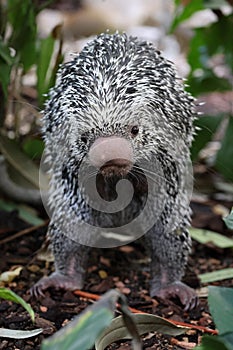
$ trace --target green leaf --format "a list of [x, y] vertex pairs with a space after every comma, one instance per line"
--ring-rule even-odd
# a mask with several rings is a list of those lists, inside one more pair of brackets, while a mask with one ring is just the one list
[[38, 213], [31, 207], [24, 205], [20, 205], [22, 204], [18, 205], [17, 209], [19, 213], [19, 216], [21, 219], [34, 226], [36, 226], [40, 225], [44, 223], [44, 222], [45, 221], [38, 217]]
[[191, 1], [186, 5], [181, 7], [180, 3], [176, 8], [176, 14], [172, 24], [171, 27], [170, 31], [174, 31], [175, 28], [181, 23], [189, 18], [196, 12], [200, 10], [204, 9], [203, 0], [194, 0], [196, 1]]
[[[112, 290], [107, 293], [96, 303], [88, 308], [65, 327], [63, 328], [51, 337], [43, 341], [42, 346], [42, 350], [89, 350], [93, 345], [98, 336], [103, 332], [110, 323], [114, 315], [115, 306], [118, 299], [121, 303], [125, 304], [124, 298], [120, 293], [115, 290]], [[142, 348], [134, 347], [134, 350], [139, 350]]]
[[29, 0], [7, 0], [7, 17], [12, 27], [12, 32], [11, 36], [9, 40], [9, 46], [13, 47], [16, 51], [17, 55], [19, 58], [19, 62], [23, 64], [24, 71], [26, 71], [35, 63], [36, 57], [36, 37], [37, 33], [36, 18], [36, 11], [35, 6], [33, 1]]
[[0, 288], [0, 297], [6, 300], [12, 301], [19, 304], [24, 307], [29, 314], [33, 322], [34, 322], [35, 317], [34, 312], [30, 305], [30, 304], [27, 303], [20, 297], [12, 291], [8, 289], [4, 288]]
[[[8, 65], [0, 58], [0, 86], [2, 89], [5, 99], [8, 95], [8, 88], [10, 81], [10, 79], [11, 67]], [[1, 102], [2, 104], [2, 101]]]
[[190, 42], [189, 49], [188, 58], [188, 62], [190, 65], [192, 70], [191, 72], [191, 76], [196, 69], [205, 67], [207, 65], [208, 55], [205, 39], [203, 32], [204, 28], [198, 28], [195, 30], [195, 34], [193, 37]]
[[30, 138], [23, 143], [23, 151], [32, 159], [40, 159], [43, 153], [44, 149], [44, 143], [42, 140], [38, 139], [32, 139]]
[[[217, 22], [205, 28], [199, 28], [195, 29], [195, 34], [189, 45], [188, 62], [192, 68], [188, 79], [189, 91], [195, 95], [198, 95], [204, 92], [232, 90], [232, 83], [229, 78], [221, 78], [216, 76], [213, 69], [210, 66], [210, 59], [215, 55], [221, 55], [225, 61], [227, 67], [233, 71], [233, 52], [232, 48], [233, 26], [233, 14], [226, 16], [223, 15], [219, 17]], [[223, 38], [223, 32], [224, 34], [224, 41]]]
[[14, 60], [12, 56], [11, 55], [9, 47], [5, 44], [1, 38], [0, 36], [0, 57], [3, 61], [4, 62], [8, 65], [9, 65], [9, 66], [13, 64]]
[[233, 116], [229, 116], [228, 123], [224, 137], [221, 144], [221, 147], [217, 154], [216, 163], [216, 168], [224, 175], [226, 179], [233, 181]]
[[197, 127], [195, 138], [192, 144], [191, 151], [191, 156], [192, 160], [195, 160], [198, 156], [199, 153], [212, 138], [224, 116], [220, 115], [218, 116], [202, 116], [194, 122], [195, 127]]
[[63, 56], [61, 52], [62, 50], [62, 36], [61, 25], [57, 25], [53, 30], [51, 34], [46, 38], [41, 40], [39, 45], [37, 65], [37, 87], [38, 93], [39, 105], [42, 106], [45, 100], [45, 96], [44, 95], [48, 93], [49, 89], [55, 84], [56, 76], [57, 71], [59, 67], [63, 60]]
[[231, 213], [227, 216], [224, 218], [223, 219], [226, 225], [229, 229], [233, 230], [233, 207], [231, 210]]
[[207, 283], [224, 280], [225, 279], [232, 279], [233, 277], [233, 268], [225, 268], [227, 269], [223, 269], [215, 271], [202, 274], [199, 275], [199, 277], [202, 283]]
[[232, 248], [233, 246], [233, 239], [227, 237], [215, 232], [202, 229], [192, 228], [190, 228], [190, 234], [192, 238], [199, 242], [203, 244], [211, 243], [218, 247], [223, 248]]
[[24, 339], [28, 338], [33, 337], [42, 333], [44, 331], [41, 328], [27, 331], [21, 330], [8, 329], [4, 328], [0, 328], [0, 337], [18, 339]]
[[41, 105], [44, 99], [43, 94], [47, 93], [48, 91], [48, 87], [49, 81], [50, 79], [48, 70], [49, 68], [54, 49], [55, 43], [55, 39], [51, 36], [53, 35], [49, 35], [47, 38], [43, 39], [40, 41], [40, 45], [38, 53], [37, 70], [37, 86], [38, 96], [40, 100], [40, 105]]
[[209, 291], [208, 300], [210, 311], [220, 335], [222, 335], [225, 333], [229, 333], [233, 332], [233, 289], [224, 287], [209, 286], [208, 289]]
[[26, 155], [20, 150], [19, 145], [14, 141], [7, 138], [6, 136], [0, 135], [0, 150], [4, 156], [7, 161], [27, 180], [31, 183], [33, 187], [40, 188], [40, 186], [45, 190], [48, 186], [48, 179], [46, 175], [41, 172], [39, 174], [39, 169], [33, 161]]
[[[173, 323], [168, 321], [161, 317], [153, 315], [147, 314], [135, 314], [132, 316], [137, 328], [139, 334], [142, 335], [149, 332], [160, 332], [166, 334], [172, 335], [174, 336], [182, 334], [188, 329], [184, 327], [177, 326]], [[130, 339], [131, 337], [124, 323], [122, 315], [114, 319], [113, 319], [110, 325], [101, 335], [97, 340], [95, 344], [96, 350], [103, 350], [112, 343], [119, 340], [124, 339]]]
[[7, 97], [8, 91], [7, 91], [9, 83], [10, 83], [10, 76], [11, 70], [14, 60], [11, 56], [10, 51], [10, 50], [0, 37], [0, 84], [4, 93], [4, 96]]
[[187, 91], [189, 91], [192, 95], [197, 96], [204, 93], [220, 91], [228, 91], [232, 89], [232, 86], [230, 81], [224, 78], [220, 78], [215, 75], [212, 70], [203, 68], [202, 70], [201, 68], [202, 74], [195, 77], [194, 73], [196, 72], [191, 73], [187, 80], [188, 88], [187, 86]]
[[197, 350], [229, 350], [229, 348], [225, 346], [222, 340], [219, 336], [210, 336], [207, 335], [203, 336], [201, 345], [194, 348]]
[[[205, 44], [207, 48], [209, 56], [212, 56], [216, 54], [222, 54], [225, 61], [228, 66], [233, 73], [233, 45], [232, 41], [233, 33], [233, 14], [226, 16], [220, 16], [217, 22], [208, 27], [203, 30], [203, 35], [206, 42]], [[224, 34], [224, 41], [223, 38], [223, 32]]]
[[222, 335], [218, 337], [223, 343], [227, 348], [229, 350], [233, 350], [233, 332], [229, 333], [227, 333]]
[[41, 225], [44, 221], [38, 217], [37, 212], [33, 209], [32, 208], [25, 205], [20, 205], [15, 203], [9, 202], [4, 201], [0, 199], [0, 209], [1, 209], [9, 212], [17, 209], [19, 218], [30, 224], [34, 226]]
[[219, 332], [219, 336], [203, 336], [201, 345], [194, 349], [201, 350], [233, 350], [233, 322], [232, 324], [233, 316], [233, 288], [218, 287], [214, 286], [209, 286], [209, 292], [208, 301], [211, 314]]

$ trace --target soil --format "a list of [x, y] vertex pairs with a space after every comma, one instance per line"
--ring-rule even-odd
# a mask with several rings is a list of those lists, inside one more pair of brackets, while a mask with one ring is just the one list
[[[42, 340], [57, 331], [76, 315], [86, 308], [92, 301], [77, 296], [70, 292], [50, 290], [46, 291], [45, 298], [35, 299], [30, 297], [28, 290], [41, 276], [49, 274], [53, 269], [53, 263], [37, 260], [37, 253], [44, 241], [47, 227], [45, 226], [35, 231], [3, 244], [1, 242], [15, 233], [26, 228], [27, 224], [18, 218], [17, 212], [8, 213], [1, 211], [0, 216], [0, 238], [1, 250], [0, 271], [7, 271], [18, 265], [23, 267], [19, 276], [7, 286], [25, 300], [30, 303], [36, 314], [36, 320], [33, 325], [28, 314], [20, 305], [0, 299], [0, 327], [15, 329], [29, 330], [37, 328], [44, 328], [43, 333], [32, 338], [20, 340], [1, 338], [0, 343], [0, 349], [15, 350], [39, 350]], [[127, 297], [129, 306], [173, 320], [186, 322], [211, 328], [215, 328], [210, 314], [206, 297], [200, 297], [200, 302], [197, 308], [186, 313], [177, 300], [166, 302], [150, 298], [148, 293], [149, 285], [149, 265], [145, 250], [141, 241], [137, 241], [130, 245], [112, 249], [93, 249], [90, 256], [85, 285], [83, 290], [97, 294], [102, 294], [111, 288], [119, 288]], [[189, 263], [184, 281], [194, 288], [199, 288], [198, 274], [233, 266], [232, 249], [220, 249], [210, 244], [206, 245], [200, 244], [194, 241]], [[193, 216], [193, 226], [214, 230], [230, 237], [231, 233], [225, 226], [220, 215], [216, 214], [215, 206], [220, 204], [230, 209], [233, 203], [224, 201], [206, 200], [206, 202], [192, 202]], [[143, 337], [143, 349], [190, 349], [200, 341], [201, 331], [191, 330], [183, 335], [175, 338], [156, 334], [151, 334]], [[119, 349], [123, 350], [130, 349], [130, 343], [125, 341], [113, 344], [108, 349]], [[226, 280], [212, 284], [229, 287], [233, 287], [233, 280]]]

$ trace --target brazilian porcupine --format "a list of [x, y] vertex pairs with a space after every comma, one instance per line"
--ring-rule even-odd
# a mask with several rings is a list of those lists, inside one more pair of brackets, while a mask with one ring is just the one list
[[[37, 296], [50, 286], [71, 290], [82, 288], [89, 246], [93, 246], [91, 232], [93, 227], [109, 228], [113, 232], [115, 227], [130, 223], [139, 213], [143, 212], [149, 194], [146, 179], [152, 179], [155, 185], [152, 191], [152, 205], [145, 211], [142, 226], [152, 218], [152, 222], [145, 236], [151, 251], [151, 295], [163, 298], [178, 297], [186, 309], [195, 307], [197, 300], [195, 292], [181, 281], [187, 261], [191, 243], [187, 227], [190, 221], [190, 213], [187, 190], [185, 188], [190, 145], [193, 137], [193, 120], [195, 116], [195, 101], [184, 89], [172, 63], [164, 58], [151, 44], [126, 35], [127, 34], [102, 34], [86, 45], [82, 51], [60, 69], [55, 87], [50, 92], [44, 115], [44, 135], [48, 157], [51, 165], [51, 177], [50, 204], [53, 210], [48, 232], [55, 258], [55, 271], [51, 276], [42, 278], [32, 289], [32, 293]], [[128, 179], [133, 183], [134, 193], [130, 205], [116, 213], [103, 212], [93, 209], [79, 179], [82, 162], [96, 169], [96, 185], [102, 199], [112, 202], [116, 196], [115, 187], [119, 179]], [[89, 229], [79, 227], [79, 222], [89, 222]], [[85, 237], [86, 241], [79, 240], [79, 236]], [[86, 178], [90, 176], [87, 171]], [[134, 226], [136, 232], [138, 226]]]

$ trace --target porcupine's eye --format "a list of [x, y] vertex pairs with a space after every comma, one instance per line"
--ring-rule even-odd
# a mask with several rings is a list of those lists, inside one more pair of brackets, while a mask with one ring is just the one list
[[137, 136], [137, 135], [139, 132], [139, 127], [136, 125], [132, 127], [131, 130], [131, 134], [133, 137]]
[[84, 132], [81, 136], [81, 138], [80, 138], [83, 143], [86, 144], [87, 144], [88, 140], [88, 135], [85, 133]]

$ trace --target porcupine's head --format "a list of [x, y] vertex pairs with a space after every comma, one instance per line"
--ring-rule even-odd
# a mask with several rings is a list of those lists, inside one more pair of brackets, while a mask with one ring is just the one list
[[[95, 167], [99, 169], [104, 177], [118, 176], [123, 177], [142, 159], [147, 159], [149, 163], [152, 155], [162, 151], [174, 150], [175, 143], [182, 139], [188, 147], [191, 142], [193, 133], [192, 124], [194, 113], [194, 100], [184, 89], [182, 83], [178, 77], [172, 63], [162, 57], [160, 53], [150, 44], [124, 34], [102, 34], [86, 45], [80, 54], [76, 55], [72, 61], [61, 67], [55, 88], [51, 91], [45, 112], [45, 133], [48, 145], [56, 154], [56, 148], [75, 163], [79, 164], [81, 160], [86, 159]], [[63, 151], [57, 146], [59, 142], [63, 142]]]

